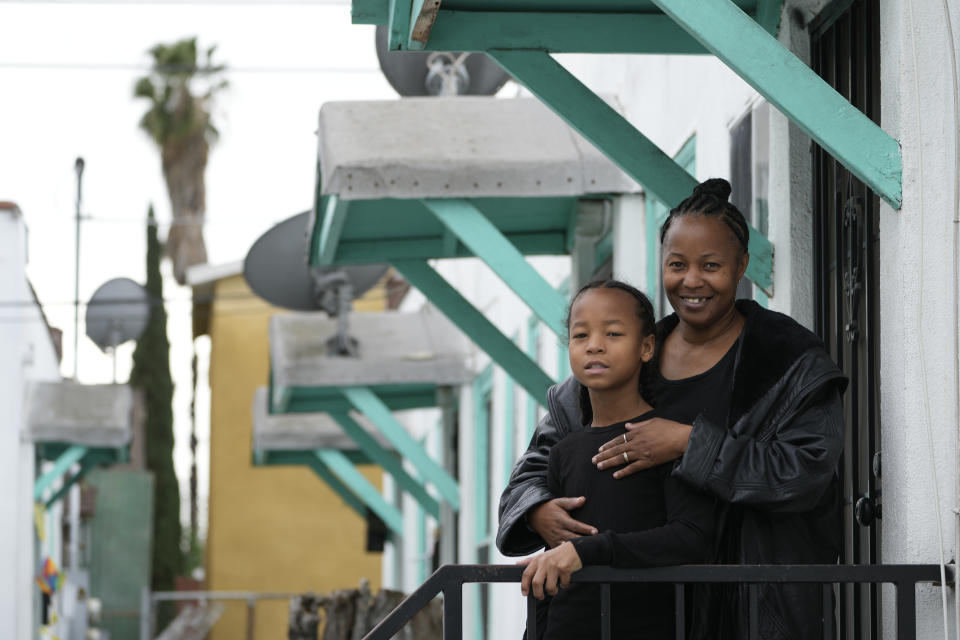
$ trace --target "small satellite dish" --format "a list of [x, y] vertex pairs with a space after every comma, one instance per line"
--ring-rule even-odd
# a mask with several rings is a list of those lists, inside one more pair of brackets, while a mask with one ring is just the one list
[[128, 278], [116, 278], [106, 282], [97, 289], [88, 303], [85, 318], [87, 336], [105, 353], [115, 350], [117, 346], [131, 340], [137, 340], [145, 329], [149, 320], [150, 312], [149, 294], [142, 286]]
[[393, 88], [402, 96], [455, 95], [492, 95], [498, 92], [510, 77], [498, 64], [483, 53], [394, 51], [388, 50], [388, 25], [379, 25], [376, 29], [375, 41], [377, 55], [382, 72]]
[[245, 280], [255, 294], [273, 305], [292, 310], [305, 311], [321, 310], [339, 319], [339, 334], [330, 340], [330, 349], [342, 355], [357, 355], [357, 341], [346, 334], [351, 300], [360, 296], [376, 284], [387, 271], [388, 265], [382, 263], [323, 268], [308, 266], [308, 230], [312, 212], [303, 212], [277, 224], [255, 241], [244, 260], [243, 273]]

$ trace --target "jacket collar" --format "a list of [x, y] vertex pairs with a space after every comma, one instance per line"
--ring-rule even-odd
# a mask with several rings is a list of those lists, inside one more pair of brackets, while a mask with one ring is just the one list
[[[730, 412], [730, 424], [735, 422], [786, 373], [789, 367], [804, 353], [813, 348], [823, 349], [823, 343], [819, 338], [787, 315], [765, 309], [754, 301], [745, 299], [736, 301], [736, 309], [747, 318], [738, 342]], [[674, 312], [659, 322], [656, 330], [658, 350], [667, 336], [675, 329], [679, 320]]]

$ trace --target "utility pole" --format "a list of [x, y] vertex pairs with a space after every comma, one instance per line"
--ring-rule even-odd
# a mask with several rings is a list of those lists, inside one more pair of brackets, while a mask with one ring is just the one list
[[77, 176], [77, 181], [75, 251], [75, 285], [74, 308], [74, 339], [73, 378], [74, 382], [78, 382], [78, 344], [79, 322], [79, 281], [80, 247], [81, 203], [81, 192], [82, 176], [84, 169], [84, 161], [82, 157], [77, 157], [75, 164], [75, 169]]

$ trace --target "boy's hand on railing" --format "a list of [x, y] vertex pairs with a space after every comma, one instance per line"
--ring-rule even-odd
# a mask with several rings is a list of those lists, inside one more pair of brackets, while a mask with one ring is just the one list
[[545, 502], [531, 509], [527, 517], [527, 523], [546, 543], [548, 547], [553, 548], [568, 540], [585, 535], [597, 535], [597, 528], [579, 521], [569, 515], [569, 511], [583, 506], [585, 498], [582, 496], [557, 498]]
[[525, 596], [532, 592], [537, 599], [543, 599], [545, 592], [550, 595], [556, 595], [559, 587], [565, 588], [569, 586], [571, 575], [583, 566], [580, 558], [573, 544], [566, 542], [537, 556], [518, 561], [517, 565], [526, 566], [521, 579], [521, 592]]
[[628, 433], [617, 437], [601, 446], [598, 454], [592, 458], [592, 462], [601, 470], [626, 465], [612, 474], [618, 479], [678, 458], [683, 455], [689, 441], [692, 426], [661, 418], [653, 418], [642, 422], [626, 424]]

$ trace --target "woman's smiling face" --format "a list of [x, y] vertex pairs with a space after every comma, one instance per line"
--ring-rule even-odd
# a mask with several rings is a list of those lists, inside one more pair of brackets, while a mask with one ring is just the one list
[[738, 283], [745, 271], [750, 256], [741, 253], [738, 241], [723, 219], [716, 216], [689, 214], [673, 219], [662, 246], [663, 264], [663, 286], [668, 300], [682, 321], [697, 329], [709, 329], [733, 309]]

